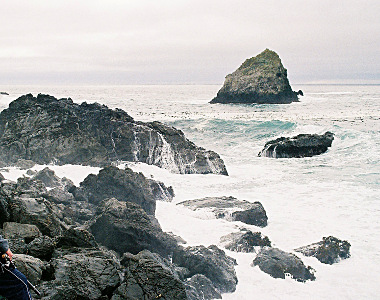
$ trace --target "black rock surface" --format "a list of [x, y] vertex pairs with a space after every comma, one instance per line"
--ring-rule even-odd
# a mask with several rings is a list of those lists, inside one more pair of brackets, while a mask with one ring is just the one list
[[190, 209], [194, 210], [200, 210], [209, 211], [213, 213], [216, 218], [221, 218], [225, 219], [229, 221], [240, 221], [247, 224], [251, 225], [255, 225], [261, 227], [266, 227], [268, 218], [265, 210], [261, 203], [257, 201], [255, 202], [251, 202], [244, 200], [238, 200], [237, 198], [231, 197], [208, 197], [200, 199], [189, 200], [178, 203], [177, 205], [182, 205]]
[[281, 250], [276, 248], [264, 247], [253, 261], [252, 266], [258, 266], [264, 272], [275, 278], [280, 278], [284, 279], [288, 274], [294, 279], [301, 282], [304, 282], [308, 280], [315, 280], [314, 271], [311, 267], [306, 267], [300, 258], [299, 258], [293, 254], [285, 252]]
[[298, 100], [298, 95], [302, 95], [302, 91], [298, 92], [292, 91], [287, 76], [287, 71], [284, 67], [277, 53], [267, 49], [255, 57], [248, 59], [234, 72], [226, 76], [223, 87], [218, 91], [217, 96], [209, 103], [273, 103], [277, 104], [290, 103]]
[[136, 121], [124, 111], [119, 109], [110, 109], [104, 105], [83, 103], [79, 105], [75, 103], [69, 98], [57, 99], [52, 96], [39, 94], [37, 97], [27, 94], [10, 103], [9, 107], [0, 113], [0, 160], [8, 164], [14, 164], [20, 159], [31, 160], [36, 163], [43, 164], [53, 163], [61, 165], [66, 164], [77, 164], [97, 166], [103, 167], [113, 162], [124, 161], [137, 161], [155, 165], [169, 170], [176, 173], [195, 173], [206, 174], [210, 173], [228, 175], [222, 159], [215, 152], [206, 150], [197, 146], [186, 138], [181, 131], [158, 122], [145, 123]]
[[350, 242], [341, 240], [332, 236], [328, 237], [323, 237], [322, 241], [309, 245], [295, 249], [295, 251], [299, 252], [307, 256], [312, 256], [317, 258], [321, 262], [327, 264], [332, 264], [338, 262], [343, 259], [350, 258]]
[[235, 232], [221, 237], [220, 241], [220, 245], [229, 250], [237, 252], [245, 252], [243, 253], [255, 252], [255, 247], [259, 246], [262, 247], [266, 246], [270, 247], [271, 243], [268, 237], [264, 236], [259, 232], [252, 232], [248, 230], [242, 230], [239, 232]]
[[309, 157], [321, 154], [327, 151], [331, 146], [334, 139], [334, 134], [330, 132], [326, 132], [326, 133], [322, 135], [314, 134], [300, 134], [294, 137], [282, 137], [275, 140], [270, 141], [266, 143], [263, 150], [259, 154], [259, 156], [277, 158], [296, 158]]

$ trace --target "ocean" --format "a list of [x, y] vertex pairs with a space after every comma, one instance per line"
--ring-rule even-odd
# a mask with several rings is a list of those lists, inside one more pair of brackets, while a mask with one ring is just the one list
[[[122, 108], [137, 120], [146, 121], [158, 120], [182, 130], [188, 139], [200, 146], [219, 153], [226, 165], [229, 176], [215, 175], [183, 175], [170, 173], [166, 170], [140, 163], [126, 163], [133, 169], [173, 186], [176, 195], [172, 203], [158, 201], [156, 215], [164, 231], [170, 231], [182, 237], [191, 245], [205, 245], [218, 244], [221, 236], [238, 230], [242, 227], [261, 232], [271, 240], [273, 246], [294, 253], [315, 270], [316, 281], [303, 283], [289, 279], [275, 279], [250, 265], [256, 254], [237, 253], [226, 250], [227, 254], [237, 259], [238, 264], [236, 269], [239, 282], [235, 293], [223, 294], [224, 299], [380, 299], [380, 99], [380, 85], [293, 85], [294, 90], [303, 90], [305, 96], [300, 98], [300, 102], [283, 105], [251, 105], [207, 104], [218, 92], [220, 85], [143, 85], [139, 86], [0, 86], [0, 91], [7, 92], [11, 95], [0, 95], [0, 110], [6, 108], [11, 101], [24, 94], [49, 94], [59, 98], [68, 96], [76, 102], [98, 102], [113, 108]], [[208, 213], [193, 212], [175, 204], [179, 202], [208, 196], [233, 196], [241, 200], [260, 201], [266, 210], [268, 217], [268, 227], [261, 228], [241, 223], [212, 219]], [[283, 136], [292, 136], [302, 133], [322, 133], [330, 131], [336, 134], [332, 146], [325, 154], [308, 158], [275, 159], [257, 156], [267, 141]], [[292, 249], [319, 241], [329, 235], [351, 242], [351, 257], [332, 265], [321, 264], [317, 259], [303, 256]], [[100, 169], [80, 166], [51, 166], [59, 176], [69, 177], [77, 184], [89, 174]], [[11, 169], [2, 173], [6, 178], [14, 179], [23, 174], [23, 170]]]

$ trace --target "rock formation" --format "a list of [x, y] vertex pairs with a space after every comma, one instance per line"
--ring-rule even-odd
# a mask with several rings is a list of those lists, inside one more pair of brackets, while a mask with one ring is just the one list
[[327, 264], [332, 264], [338, 262], [342, 259], [350, 258], [350, 243], [347, 241], [343, 241], [332, 236], [328, 237], [323, 237], [323, 240], [317, 243], [295, 249], [295, 251], [299, 252], [307, 256], [312, 256], [317, 258], [321, 262]]
[[234, 72], [226, 76], [224, 84], [215, 97], [210, 103], [276, 103], [274, 104], [290, 103], [298, 100], [298, 94], [302, 95], [302, 91], [296, 92], [292, 91], [287, 76], [287, 71], [283, 66], [277, 53], [267, 49], [255, 57], [248, 59]]
[[261, 227], [266, 227], [268, 218], [264, 209], [261, 203], [257, 201], [252, 203], [248, 201], [243, 200], [239, 200], [235, 198], [230, 196], [231, 197], [208, 197], [200, 199], [190, 200], [184, 201], [177, 204], [178, 205], [182, 205], [189, 208], [193, 210], [200, 210], [209, 211], [213, 213], [216, 218], [221, 218], [225, 219], [229, 221], [240, 221], [247, 224], [251, 225], [255, 225]]
[[298, 281], [304, 282], [308, 280], [315, 280], [314, 271], [311, 267], [306, 267], [301, 260], [301, 259], [294, 255], [295, 254], [288, 253], [276, 248], [264, 247], [253, 261], [252, 266], [258, 266], [264, 272], [275, 278], [280, 278], [285, 279], [285, 276], [290, 275], [294, 279]]
[[321, 154], [327, 151], [331, 146], [334, 139], [334, 134], [330, 132], [326, 132], [326, 133], [322, 135], [314, 134], [300, 134], [294, 137], [282, 137], [275, 140], [270, 141], [266, 143], [263, 150], [259, 154], [259, 156], [269, 157], [276, 158], [289, 158], [296, 157], [294, 158], [309, 157]]
[[228, 250], [238, 252], [242, 252], [246, 253], [255, 252], [255, 247], [262, 247], [266, 246], [270, 247], [271, 243], [268, 237], [264, 236], [259, 232], [252, 232], [246, 229], [243, 229], [239, 232], [235, 232], [221, 237], [220, 241], [220, 245]]
[[8, 109], [3, 110], [0, 114], [0, 160], [7, 164], [15, 164], [19, 159], [30, 160], [36, 163], [43, 164], [53, 163], [58, 164], [79, 164], [103, 167], [113, 162], [124, 161], [136, 161], [159, 166], [173, 172], [182, 174], [195, 173], [205, 174], [210, 173], [228, 175], [222, 159], [215, 152], [206, 150], [197, 146], [186, 138], [181, 131], [158, 122], [145, 123], [136, 121], [124, 111], [119, 109], [112, 110], [103, 105], [82, 103], [77, 105], [69, 98], [60, 100], [48, 95], [39, 95], [35, 97], [29, 94], [21, 97], [11, 103]]

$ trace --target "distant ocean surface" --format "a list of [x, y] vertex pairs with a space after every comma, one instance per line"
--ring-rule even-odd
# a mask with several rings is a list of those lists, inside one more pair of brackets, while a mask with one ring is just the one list
[[[313, 258], [308, 258], [296, 253], [305, 263], [316, 270], [314, 282], [300, 283], [290, 279], [275, 279], [250, 265], [255, 255], [225, 251], [238, 260], [237, 272], [239, 283], [235, 293], [222, 295], [225, 299], [380, 299], [380, 85], [293, 85], [294, 90], [303, 90], [305, 96], [300, 98], [300, 102], [286, 105], [237, 105], [207, 104], [218, 92], [219, 85], [157, 85], [151, 86], [80, 86], [63, 87], [35, 86], [0, 86], [0, 91], [9, 92], [10, 96], [0, 95], [0, 110], [6, 108], [11, 101], [24, 94], [49, 94], [58, 98], [69, 97], [76, 102], [98, 102], [113, 108], [122, 108], [137, 120], [146, 121], [158, 120], [182, 130], [188, 138], [198, 145], [217, 152], [224, 160], [230, 176], [206, 175], [178, 175], [159, 168], [138, 163], [128, 164], [133, 168], [173, 186], [176, 196], [172, 203], [157, 202], [157, 216], [164, 230], [180, 235], [191, 245], [203, 245], [218, 244], [220, 236], [239, 230], [238, 226], [261, 232], [270, 238], [272, 245], [286, 251], [320, 241], [322, 237], [331, 235], [351, 242], [351, 258], [332, 265], [325, 265]], [[208, 196], [232, 196], [251, 201], [260, 201], [266, 210], [268, 217], [268, 226], [264, 228], [212, 219], [206, 214], [202, 215], [174, 205], [178, 202]], [[302, 133], [323, 133], [330, 130], [335, 136], [332, 146], [325, 154], [309, 158], [277, 159], [256, 156], [267, 141], [282, 136], [292, 136]], [[72, 177], [76, 184], [95, 168], [69, 166], [55, 168], [58, 175]]]

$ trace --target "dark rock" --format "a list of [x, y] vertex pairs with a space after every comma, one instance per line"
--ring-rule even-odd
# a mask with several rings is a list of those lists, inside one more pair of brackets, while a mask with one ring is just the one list
[[57, 242], [57, 246], [60, 247], [64, 246], [69, 247], [89, 247], [89, 248], [98, 246], [98, 245], [93, 235], [87, 230], [83, 227], [73, 227], [73, 226], [69, 228], [64, 232], [63, 232], [62, 236], [58, 237]]
[[5, 92], [0, 92], [1, 95], [9, 95], [9, 93]]
[[[170, 195], [170, 191], [165, 191], [167, 189], [164, 184], [148, 179], [141, 173], [137, 173], [128, 168], [124, 170], [111, 166], [109, 166], [99, 171], [98, 175], [91, 174], [85, 178], [83, 182], [80, 183], [80, 189], [75, 189], [73, 193], [76, 199], [79, 191], [79, 199], [83, 198], [94, 204], [98, 204], [103, 200], [107, 198], [115, 198], [121, 201], [126, 201], [135, 203], [139, 205], [149, 214], [154, 215], [156, 204], [156, 200], [161, 199], [167, 200]], [[160, 185], [160, 189], [151, 187], [155, 184]]]
[[264, 272], [275, 278], [280, 278], [285, 279], [286, 274], [290, 274], [292, 278], [298, 281], [303, 282], [310, 280], [315, 280], [314, 271], [311, 267], [307, 267], [303, 264], [302, 260], [293, 254], [285, 252], [281, 250], [276, 248], [264, 247], [253, 261], [252, 266], [258, 266]]
[[19, 168], [23, 170], [26, 170], [31, 168], [35, 166], [35, 162], [31, 160], [23, 159], [18, 159], [16, 163], [14, 165]]
[[6, 180], [4, 176], [0, 173], [0, 182], [4, 181], [5, 180]]
[[298, 101], [297, 92], [292, 91], [287, 76], [287, 71], [283, 66], [277, 53], [267, 49], [255, 57], [248, 59], [234, 72], [226, 76], [224, 84], [215, 97], [210, 103], [276, 103], [280, 104]]
[[173, 267], [168, 267], [171, 263], [155, 254], [145, 250], [135, 255], [125, 254], [122, 259], [122, 264], [126, 267], [124, 283], [121, 285], [115, 293], [112, 299], [183, 299], [187, 299], [186, 290], [186, 286], [173, 271]]
[[43, 235], [41, 233], [37, 226], [28, 224], [22, 224], [14, 222], [5, 222], [3, 225], [3, 233], [5, 238], [13, 238], [18, 237], [23, 239], [28, 243], [34, 239]]
[[26, 246], [27, 250], [27, 253], [32, 256], [35, 257], [46, 260], [50, 260], [51, 256], [52, 256], [53, 252], [57, 246], [57, 239], [46, 236], [42, 236], [35, 239]]
[[290, 158], [294, 157], [298, 158], [303, 157], [309, 157], [321, 154], [327, 151], [329, 146], [330, 148], [332, 143], [334, 139], [334, 134], [330, 132], [326, 132], [326, 133], [322, 135], [314, 134], [300, 134], [296, 136], [291, 138], [287, 137], [282, 137], [275, 140], [270, 141], [266, 143], [263, 150], [259, 154], [259, 156], [278, 158]]
[[39, 180], [47, 187], [51, 188], [60, 187], [62, 186], [61, 180], [57, 175], [56, 177], [55, 172], [47, 167], [44, 168], [44, 169], [36, 173], [33, 177], [34, 180]]
[[22, 254], [14, 254], [13, 259], [14, 262], [17, 268], [18, 269], [26, 276], [31, 283], [35, 285], [39, 283], [42, 277], [43, 271], [45, 267], [44, 263], [39, 259], [28, 255]]
[[122, 202], [113, 198], [105, 200], [99, 204], [97, 215], [89, 227], [97, 242], [121, 254], [128, 252], [135, 254], [145, 249], [158, 253], [164, 256], [168, 255], [177, 246], [177, 242], [169, 235], [163, 232], [161, 228], [157, 226], [140, 206], [131, 202]]
[[262, 247], [266, 246], [270, 247], [271, 243], [268, 237], [264, 236], [264, 238], [260, 232], [252, 232], [248, 230], [242, 230], [242, 231], [229, 234], [221, 237], [220, 242], [221, 246], [229, 250], [237, 252], [243, 252], [247, 253], [251, 252], [255, 252], [255, 247], [259, 246]]
[[200, 199], [189, 200], [176, 204], [185, 206], [193, 210], [198, 210], [203, 209], [206, 211], [211, 211], [217, 218], [221, 218], [225, 219], [229, 221], [240, 221], [247, 224], [254, 225], [261, 227], [266, 227], [268, 218], [265, 211], [265, 210], [260, 202], [250, 202], [243, 200], [239, 200], [235, 198], [230, 196], [231, 197], [208, 197]]
[[323, 237], [323, 240], [317, 243], [295, 249], [295, 251], [299, 252], [307, 256], [312, 256], [317, 258], [321, 262], [327, 264], [332, 264], [338, 262], [342, 259], [350, 258], [350, 253], [349, 251], [351, 246], [349, 242], [341, 240], [332, 236], [328, 237]]
[[195, 300], [202, 299], [206, 300], [211, 299], [222, 299], [221, 295], [214, 286], [211, 280], [205, 276], [201, 274], [197, 274], [193, 276], [187, 281], [187, 284], [193, 287], [197, 293], [196, 299], [193, 295], [192, 297], [188, 295], [188, 297], [190, 300], [193, 298]]
[[177, 265], [189, 269], [189, 277], [198, 274], [202, 274], [211, 280], [216, 289], [221, 293], [235, 291], [237, 283], [238, 282], [234, 266], [236, 265], [236, 261], [232, 258], [226, 255], [225, 252], [214, 245], [212, 245], [207, 248], [203, 246], [196, 246], [184, 248], [180, 247], [173, 252], [172, 262]]
[[9, 248], [13, 250], [11, 251], [16, 254], [25, 254], [27, 251], [27, 244], [25, 241], [25, 239], [17, 237], [8, 238]]
[[302, 89], [301, 91], [300, 89], [297, 93], [297, 95], [304, 96]]
[[224, 163], [217, 153], [200, 148], [186, 138], [181, 131], [158, 122], [146, 123], [134, 121], [127, 113], [119, 109], [112, 110], [103, 105], [82, 103], [77, 105], [69, 98], [60, 100], [48, 95], [39, 95], [35, 97], [29, 94], [21, 97], [11, 103], [8, 109], [3, 110], [0, 114], [0, 160], [11, 164], [20, 159], [31, 160], [39, 164], [47, 164], [53, 162], [60, 165], [67, 164], [82, 164], [102, 167], [118, 161], [137, 161], [159, 166], [177, 173], [199, 173], [204, 174], [211, 173], [227, 175]]
[[65, 299], [69, 300], [84, 299], [90, 299], [92, 300], [99, 299], [103, 296], [111, 296], [114, 291], [121, 282], [120, 266], [116, 257], [109, 251], [98, 249], [72, 248], [69, 250], [55, 250], [51, 264], [52, 264], [54, 272], [54, 280], [43, 282], [39, 287], [44, 295], [44, 299]]

